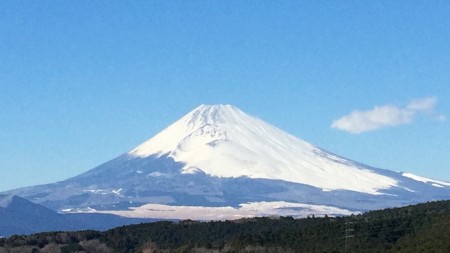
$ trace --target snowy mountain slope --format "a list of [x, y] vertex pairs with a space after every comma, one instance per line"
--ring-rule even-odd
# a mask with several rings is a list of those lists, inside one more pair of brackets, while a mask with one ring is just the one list
[[[266, 203], [267, 211], [273, 210], [273, 203], [292, 203], [310, 205], [323, 205], [341, 209], [343, 213], [399, 206], [432, 200], [450, 199], [450, 187], [448, 183], [424, 178], [410, 174], [378, 169], [343, 158], [323, 150], [282, 131], [229, 105], [202, 105], [185, 116], [154, 137], [133, 149], [129, 152], [75, 177], [56, 183], [12, 190], [7, 193], [18, 195], [60, 212], [99, 212], [120, 213], [129, 209], [140, 210], [142, 217], [148, 217], [149, 213], [142, 213], [149, 204], [157, 204], [182, 207], [188, 206], [207, 207], [230, 207], [244, 215], [248, 210], [241, 209], [243, 203]], [[135, 217], [137, 212], [125, 214]]]
[[431, 183], [433, 186], [438, 187], [444, 188], [445, 187], [449, 187], [450, 185], [450, 183], [438, 180], [435, 180], [419, 176], [409, 173], [403, 173], [402, 176], [407, 177], [420, 182], [427, 183]]
[[396, 186], [397, 182], [391, 178], [376, 173], [349, 160], [336, 156], [284, 132], [256, 118], [250, 116], [230, 105], [202, 105], [197, 108], [159, 134], [132, 150], [129, 154], [136, 157], [144, 157], [167, 154], [176, 161], [186, 164], [182, 169], [182, 173], [194, 173], [200, 170], [211, 176], [226, 177], [234, 177], [247, 176], [251, 178], [257, 178], [276, 179], [315, 186], [327, 190], [350, 190], [375, 194], [379, 194], [378, 190]]

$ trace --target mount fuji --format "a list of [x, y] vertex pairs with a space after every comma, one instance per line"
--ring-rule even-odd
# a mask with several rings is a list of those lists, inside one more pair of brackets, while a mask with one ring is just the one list
[[299, 217], [310, 215], [346, 215], [363, 211], [450, 198], [450, 183], [426, 178], [411, 174], [374, 168], [336, 155], [297, 138], [257, 118], [253, 117], [230, 105], [201, 105], [153, 137], [130, 151], [87, 172], [57, 183], [16, 189], [5, 193], [19, 196], [62, 213], [106, 213], [129, 217], [181, 219], [228, 219], [253, 216], [272, 215], [288, 215]]

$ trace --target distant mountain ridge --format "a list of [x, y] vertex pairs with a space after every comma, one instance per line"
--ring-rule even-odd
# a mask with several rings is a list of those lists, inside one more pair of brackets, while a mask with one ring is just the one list
[[296, 217], [319, 213], [337, 215], [345, 215], [349, 213], [450, 198], [450, 183], [424, 178], [408, 173], [395, 172], [371, 167], [333, 154], [284, 132], [230, 105], [201, 105], [156, 135], [129, 152], [75, 177], [57, 183], [16, 189], [7, 192], [43, 205], [59, 212], [112, 213], [128, 217], [148, 217], [177, 219], [176, 214], [181, 212], [183, 218], [189, 217], [192, 207], [203, 208], [202, 212], [208, 212], [208, 219], [231, 219], [243, 217], [272, 215], [280, 213]]

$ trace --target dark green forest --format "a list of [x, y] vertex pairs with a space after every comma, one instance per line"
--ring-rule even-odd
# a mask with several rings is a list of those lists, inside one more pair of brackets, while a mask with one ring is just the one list
[[7, 238], [0, 239], [0, 252], [59, 252], [63, 253], [76, 252], [191, 252], [446, 252], [450, 252], [450, 201], [437, 201], [412, 206], [369, 212], [356, 216], [294, 219], [290, 217], [274, 217], [243, 219], [232, 221], [199, 222], [187, 220], [178, 222], [165, 221], [125, 226], [106, 231], [51, 232], [22, 236], [18, 235]]

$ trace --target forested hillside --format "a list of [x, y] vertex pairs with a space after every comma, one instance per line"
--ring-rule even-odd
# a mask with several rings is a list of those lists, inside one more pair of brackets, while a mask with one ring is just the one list
[[0, 252], [142, 252], [450, 252], [450, 201], [439, 201], [400, 208], [369, 212], [362, 215], [333, 218], [329, 217], [317, 218], [295, 219], [288, 217], [255, 218], [232, 221], [202, 222], [189, 221], [175, 222], [159, 222], [125, 226], [102, 232], [93, 231], [40, 233], [28, 236], [15, 236], [8, 238], [0, 239]]

